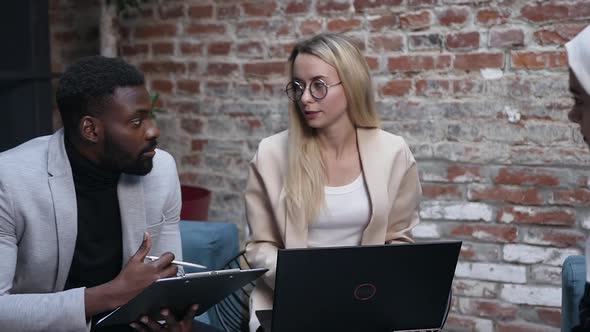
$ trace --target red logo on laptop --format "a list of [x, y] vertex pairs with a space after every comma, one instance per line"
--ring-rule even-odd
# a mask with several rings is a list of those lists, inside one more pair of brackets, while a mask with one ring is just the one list
[[369, 300], [374, 297], [377, 291], [376, 286], [373, 286], [375, 285], [368, 283], [364, 283], [366, 284], [361, 284], [356, 287], [354, 291], [354, 298], [357, 300], [364, 301]]

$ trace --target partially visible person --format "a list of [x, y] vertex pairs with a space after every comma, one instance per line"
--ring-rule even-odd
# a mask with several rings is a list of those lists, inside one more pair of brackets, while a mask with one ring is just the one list
[[[173, 259], [182, 259], [179, 220], [181, 206], [180, 187], [174, 159], [165, 151], [156, 149], [160, 132], [151, 119], [151, 99], [146, 89], [143, 75], [135, 68], [120, 59], [95, 56], [82, 59], [67, 69], [59, 81], [56, 98], [64, 127], [51, 135], [33, 139], [0, 155], [0, 331], [88, 331], [107, 312], [126, 303], [159, 278], [174, 276], [178, 269], [171, 263]], [[128, 326], [116, 327], [108, 330], [127, 330], [133, 327], [140, 330], [190, 331], [197, 305], [191, 307], [180, 322], [166, 309], [166, 323], [160, 324], [146, 316]], [[149, 254], [161, 257], [153, 262], [143, 260]]]
[[[583, 30], [574, 38], [566, 44], [567, 54], [568, 54], [570, 90], [574, 99], [574, 106], [568, 115], [570, 120], [580, 125], [580, 130], [586, 144], [590, 146], [590, 25]], [[575, 331], [590, 331], [590, 237], [586, 243], [586, 281], [584, 294], [579, 306], [580, 318], [580, 324], [573, 329]]]
[[253, 267], [268, 268], [269, 272], [259, 280], [251, 296], [250, 331], [258, 330], [259, 324], [254, 311], [272, 308], [277, 252], [280, 248], [369, 245], [412, 242], [411, 229], [419, 222], [418, 207], [421, 196], [421, 187], [414, 157], [403, 139], [380, 129], [369, 68], [363, 55], [349, 39], [339, 34], [321, 34], [296, 44], [289, 58], [289, 82], [286, 87], [286, 94], [289, 99], [289, 130], [262, 140], [251, 163], [245, 196], [248, 223], [251, 231], [251, 238], [246, 245], [246, 257]]

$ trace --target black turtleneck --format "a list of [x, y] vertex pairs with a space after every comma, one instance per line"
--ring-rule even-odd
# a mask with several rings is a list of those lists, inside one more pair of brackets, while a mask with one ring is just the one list
[[66, 138], [65, 145], [73, 175], [77, 204], [77, 235], [74, 255], [68, 277], [65, 285], [65, 289], [81, 287], [93, 287], [107, 282], [115, 278], [119, 273], [122, 267], [122, 234], [120, 213], [117, 192], [117, 185], [120, 174], [107, 170], [102, 169], [81, 155], [72, 144]]

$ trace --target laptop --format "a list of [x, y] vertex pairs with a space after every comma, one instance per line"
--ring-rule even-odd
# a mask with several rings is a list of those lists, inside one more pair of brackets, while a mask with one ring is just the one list
[[370, 246], [287, 249], [279, 250], [278, 257], [273, 310], [256, 312], [266, 332], [270, 332], [331, 331], [346, 332], [437, 331], [442, 329], [450, 304], [451, 286], [461, 246], [461, 241]]

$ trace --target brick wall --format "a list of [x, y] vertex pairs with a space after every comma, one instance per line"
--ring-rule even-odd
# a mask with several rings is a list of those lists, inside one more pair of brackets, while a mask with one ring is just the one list
[[[243, 193], [247, 174], [247, 165], [260, 139], [286, 128], [287, 101], [282, 90], [285, 84], [284, 63], [293, 43], [321, 31], [348, 32], [364, 51], [373, 73], [379, 109], [386, 130], [406, 137], [417, 159], [425, 195], [421, 208], [422, 223], [414, 231], [418, 239], [460, 239], [465, 241], [455, 280], [453, 310], [446, 326], [450, 330], [485, 331], [558, 331], [560, 313], [560, 266], [567, 255], [580, 254], [590, 225], [590, 191], [587, 172], [590, 156], [575, 126], [568, 123], [566, 113], [573, 103], [568, 93], [567, 60], [563, 44], [590, 22], [590, 0], [555, 1], [489, 0], [366, 0], [204, 1], [154, 1], [121, 17], [121, 55], [147, 73], [149, 87], [161, 94], [167, 113], [157, 116], [162, 132], [162, 146], [175, 155], [183, 183], [205, 186], [215, 192], [210, 214], [211, 220], [231, 220], [244, 227]], [[85, 34], [76, 29], [59, 37], [58, 31], [68, 31], [70, 16], [85, 27], [78, 8], [74, 9], [67, 0], [54, 0], [52, 26], [54, 64], [72, 61], [71, 44], [85, 45]]]

